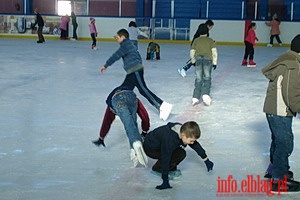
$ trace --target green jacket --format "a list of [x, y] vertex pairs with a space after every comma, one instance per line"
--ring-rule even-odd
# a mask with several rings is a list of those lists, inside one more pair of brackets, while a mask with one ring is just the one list
[[277, 59], [262, 69], [262, 73], [269, 79], [269, 84], [267, 90], [263, 111], [268, 114], [271, 114], [281, 116], [296, 116], [296, 113], [300, 113], [300, 55], [293, 51], [289, 51], [282, 55]]

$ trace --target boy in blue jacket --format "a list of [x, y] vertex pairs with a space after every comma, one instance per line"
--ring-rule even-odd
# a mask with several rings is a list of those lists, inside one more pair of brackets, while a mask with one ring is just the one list
[[206, 165], [208, 171], [212, 170], [214, 163], [208, 159], [204, 149], [202, 147], [196, 140], [200, 137], [201, 133], [199, 125], [193, 121], [189, 121], [183, 124], [170, 122], [166, 125], [157, 128], [147, 134], [144, 140], [144, 144], [143, 145], [146, 155], [153, 159], [158, 159], [158, 161], [153, 165], [152, 170], [157, 173], [161, 173], [161, 176], [164, 182], [160, 185], [156, 186], [156, 189], [165, 189], [172, 188], [169, 183], [169, 175], [173, 172], [180, 171], [176, 168], [180, 162], [183, 161], [186, 156], [186, 151], [183, 149], [188, 145], [197, 152], [198, 155], [202, 158]]
[[144, 78], [144, 68], [142, 64], [142, 60], [140, 55], [135, 45], [129, 39], [129, 34], [126, 29], [122, 29], [117, 32], [115, 37], [120, 45], [119, 49], [112, 55], [100, 69], [101, 72], [103, 72], [110, 66], [114, 63], [121, 58], [123, 58], [124, 68], [127, 73], [124, 81], [121, 86], [125, 86], [132, 90], [137, 87], [141, 95], [143, 95], [156, 109], [160, 111], [160, 119], [167, 120], [172, 109], [172, 105], [162, 100], [147, 88]]

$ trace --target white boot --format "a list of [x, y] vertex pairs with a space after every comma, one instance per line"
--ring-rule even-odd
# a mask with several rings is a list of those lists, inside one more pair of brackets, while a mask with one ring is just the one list
[[139, 163], [145, 166], [146, 168], [147, 166], [148, 160], [147, 156], [144, 151], [141, 141], [136, 141], [133, 143], [133, 147]]
[[184, 67], [180, 67], [179, 69], [178, 67], [178, 73], [183, 77], [187, 76], [186, 75], [186, 73], [184, 69], [182, 68]]
[[138, 164], [138, 158], [137, 157], [134, 149], [131, 149], [130, 156], [130, 158], [133, 162], [133, 168], [135, 168]]
[[192, 98], [192, 105], [195, 106], [198, 102], [199, 104], [199, 99], [195, 98]]
[[163, 119], [164, 121], [167, 120], [167, 119], [169, 116], [171, 112], [173, 105], [168, 103], [164, 101], [161, 105], [160, 108], [160, 119]]
[[206, 106], [210, 106], [211, 105], [211, 101], [212, 101], [210, 96], [208, 95], [203, 95], [202, 98], [203, 102]]

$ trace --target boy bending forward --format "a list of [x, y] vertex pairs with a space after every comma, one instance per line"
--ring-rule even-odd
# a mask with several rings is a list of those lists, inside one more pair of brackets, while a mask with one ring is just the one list
[[145, 152], [148, 157], [159, 160], [153, 165], [152, 170], [157, 173], [161, 173], [163, 181], [162, 185], [156, 186], [156, 189], [165, 189], [172, 188], [169, 183], [169, 174], [173, 173], [177, 171], [177, 166], [186, 156], [186, 151], [183, 149], [188, 145], [197, 152], [197, 153], [204, 161], [206, 165], [208, 171], [212, 170], [214, 164], [208, 158], [205, 151], [202, 147], [196, 140], [200, 138], [201, 132], [198, 124], [194, 121], [190, 121], [183, 124], [170, 122], [166, 125], [157, 128], [147, 134], [145, 138], [143, 146]]

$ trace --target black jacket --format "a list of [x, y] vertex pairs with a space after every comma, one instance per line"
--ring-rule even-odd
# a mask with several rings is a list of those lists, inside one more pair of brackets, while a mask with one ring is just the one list
[[[169, 122], [168, 124], [157, 128], [147, 134], [144, 140], [144, 148], [150, 150], [160, 150], [161, 152], [162, 177], [167, 177], [169, 172], [169, 165], [173, 151], [178, 148], [181, 147], [185, 148], [187, 145], [184, 144], [179, 136], [180, 134], [179, 130], [182, 124]], [[200, 144], [196, 140], [193, 144], [189, 145], [190, 147], [196, 151], [199, 156], [203, 159], [207, 157], [205, 151]]]

